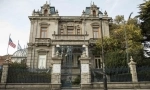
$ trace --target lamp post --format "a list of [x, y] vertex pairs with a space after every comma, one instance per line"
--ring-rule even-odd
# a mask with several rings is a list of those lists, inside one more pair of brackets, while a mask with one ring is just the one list
[[100, 20], [101, 32], [101, 41], [102, 45], [101, 43], [102, 47], [102, 51], [101, 49], [102, 57], [102, 64], [103, 74], [103, 78], [104, 90], [107, 90], [107, 79], [105, 70], [105, 66], [104, 53], [103, 40], [103, 36], [102, 23], [103, 14], [100, 10], [99, 15]]

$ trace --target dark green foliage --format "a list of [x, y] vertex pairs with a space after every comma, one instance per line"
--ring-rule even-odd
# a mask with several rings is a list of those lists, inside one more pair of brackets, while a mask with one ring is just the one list
[[74, 84], [72, 85], [79, 85], [80, 84], [80, 80], [81, 80], [80, 76], [77, 76], [72, 83]]
[[[124, 66], [120, 66], [122, 67], [114, 67], [108, 68], [107, 66], [106, 70], [106, 74], [110, 81], [111, 82], [131, 82], [131, 75], [129, 71], [129, 68]], [[92, 82], [99, 82], [103, 81], [103, 76], [102, 69], [92, 69], [91, 72]]]
[[150, 81], [150, 66], [140, 66], [142, 67], [137, 67], [137, 73], [138, 81]]
[[2, 70], [2, 69], [0, 69], [0, 80], [1, 82]]
[[126, 53], [124, 52], [114, 51], [116, 52], [110, 51], [112, 52], [105, 53], [105, 63], [106, 67], [110, 67], [108, 68], [114, 67], [127, 66]]
[[50, 83], [51, 79], [51, 75], [50, 73], [42, 72], [32, 71], [29, 69], [28, 69], [26, 65], [22, 63], [22, 64], [17, 63], [13, 63], [9, 65], [8, 73], [8, 77], [7, 82], [10, 83]]
[[140, 4], [139, 7], [140, 11], [138, 16], [136, 17], [139, 17], [142, 22], [141, 23], [142, 34], [148, 37], [149, 41], [150, 39], [150, 29], [149, 31], [150, 27], [150, 0], [145, 0], [144, 3]]

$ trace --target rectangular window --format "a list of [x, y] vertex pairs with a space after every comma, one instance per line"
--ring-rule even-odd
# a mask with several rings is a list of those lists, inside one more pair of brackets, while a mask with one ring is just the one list
[[99, 31], [98, 33], [99, 29], [98, 27], [93, 27], [93, 38], [99, 38]]
[[81, 34], [80, 31], [80, 29], [77, 29], [77, 34]]
[[47, 38], [47, 27], [41, 27], [41, 38]]
[[39, 55], [38, 66], [39, 69], [46, 69], [46, 55]]
[[64, 34], [64, 30], [62, 29], [60, 29], [60, 33], [61, 35]]
[[72, 33], [73, 35], [74, 27], [73, 26], [67, 26], [67, 34], [71, 35]]
[[102, 63], [100, 57], [95, 57], [95, 68], [102, 68]]

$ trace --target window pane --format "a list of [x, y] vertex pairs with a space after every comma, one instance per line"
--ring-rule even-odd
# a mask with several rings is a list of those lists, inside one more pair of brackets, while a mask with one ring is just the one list
[[48, 29], [45, 27], [41, 27], [41, 30], [45, 30], [44, 31]]
[[92, 32], [94, 33], [94, 38], [98, 38], [98, 32], [96, 31]]
[[60, 32], [60, 34], [63, 34], [63, 31], [65, 30], [61, 29]]
[[46, 31], [42, 31], [41, 34], [41, 38], [47, 38], [47, 32]]
[[97, 63], [97, 59], [95, 59], [95, 68], [98, 68]]
[[93, 27], [93, 31], [98, 31], [99, 28], [97, 27]]
[[45, 69], [46, 67], [46, 55], [39, 55], [38, 66], [39, 69]]
[[101, 62], [99, 58], [98, 60], [99, 64], [99, 68], [101, 68]]
[[80, 34], [80, 29], [77, 29], [77, 34]]
[[73, 30], [67, 30], [68, 35], [69, 34], [73, 34]]

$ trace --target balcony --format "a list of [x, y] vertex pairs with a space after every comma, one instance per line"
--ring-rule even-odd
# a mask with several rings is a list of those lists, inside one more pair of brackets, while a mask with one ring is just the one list
[[51, 42], [51, 39], [49, 38], [35, 38], [35, 45], [38, 46], [50, 46]]
[[53, 39], [56, 40], [87, 40], [88, 34], [80, 34], [78, 35], [74, 34], [70, 35], [62, 34], [63, 35], [57, 34], [53, 34]]

